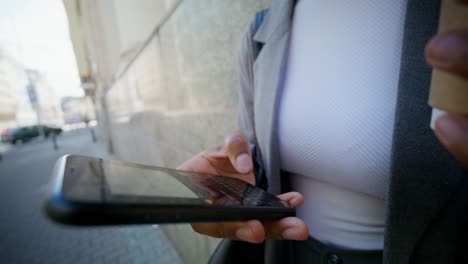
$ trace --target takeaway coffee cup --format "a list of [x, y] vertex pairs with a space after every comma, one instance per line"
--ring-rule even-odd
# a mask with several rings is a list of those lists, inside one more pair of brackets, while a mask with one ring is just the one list
[[[436, 69], [434, 68], [432, 76], [431, 87], [429, 99], [429, 104], [434, 108], [461, 114], [468, 114], [468, 80], [456, 76]], [[458, 4], [453, 0], [442, 0], [441, 13], [439, 27], [439, 32], [445, 32], [456, 29], [464, 28], [468, 28], [468, 7]]]

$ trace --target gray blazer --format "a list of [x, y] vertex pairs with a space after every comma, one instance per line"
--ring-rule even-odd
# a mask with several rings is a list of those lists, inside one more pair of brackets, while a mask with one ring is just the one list
[[[435, 34], [437, 28], [440, 2], [436, 0], [408, 0], [405, 27], [403, 50], [391, 160], [391, 179], [388, 193], [386, 226], [384, 244], [384, 263], [468, 263], [468, 257], [464, 252], [468, 237], [468, 188], [467, 173], [441, 145], [430, 128], [431, 108], [427, 105], [428, 91], [430, 85], [431, 69], [427, 65], [424, 58], [424, 47], [429, 38]], [[256, 34], [251, 27], [245, 35], [240, 52], [240, 107], [238, 122], [240, 130], [245, 133], [252, 145], [256, 166], [261, 169], [257, 176], [257, 182], [264, 182], [267, 174], [267, 188], [274, 193], [286, 192], [288, 179], [280, 173], [278, 147], [276, 130], [277, 120], [277, 105], [283, 82], [285, 59], [288, 47], [294, 4], [292, 0], [273, 0], [272, 6]], [[256, 41], [265, 44], [255, 59], [252, 46]]]

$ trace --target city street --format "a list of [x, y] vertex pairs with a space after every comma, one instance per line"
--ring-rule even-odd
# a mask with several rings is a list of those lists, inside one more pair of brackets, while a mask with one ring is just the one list
[[51, 139], [44, 140], [37, 139], [27, 143], [15, 146], [4, 153], [3, 158], [0, 162], [0, 262], [8, 264], [13, 263], [87, 263], [181, 263], [180, 259], [170, 243], [158, 226], [106, 227], [107, 228], [72, 227], [64, 226], [53, 223], [46, 218], [42, 212], [42, 206], [47, 190], [47, 184], [56, 159], [64, 154], [78, 154], [102, 157], [108, 157], [98, 132], [98, 143], [93, 143], [89, 129], [80, 129], [60, 134], [57, 138], [59, 149], [55, 151]]

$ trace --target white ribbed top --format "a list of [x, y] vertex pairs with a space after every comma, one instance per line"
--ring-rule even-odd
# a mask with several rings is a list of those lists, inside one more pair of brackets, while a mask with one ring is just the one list
[[298, 216], [305, 220], [310, 229], [310, 235], [324, 242], [355, 249], [382, 249], [385, 219], [384, 211], [386, 191], [389, 179], [390, 158], [400, 65], [406, 0], [387, 1], [383, 0], [303, 0], [298, 2], [295, 10], [285, 84], [280, 104], [278, 129], [281, 163], [281, 168], [294, 174], [292, 181], [293, 188], [303, 193], [306, 199], [305, 204], [298, 209]]

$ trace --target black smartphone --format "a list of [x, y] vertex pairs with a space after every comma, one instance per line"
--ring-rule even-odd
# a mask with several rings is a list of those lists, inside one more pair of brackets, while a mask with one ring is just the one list
[[128, 224], [198, 222], [229, 221], [245, 220], [249, 219], [272, 220], [295, 215], [295, 209], [287, 207], [279, 198], [263, 190], [241, 180], [227, 177], [203, 174], [113, 160], [105, 160], [98, 158], [74, 155], [61, 156], [54, 169], [50, 192], [46, 200], [44, 208], [48, 217], [57, 222], [74, 225], [103, 225]]

